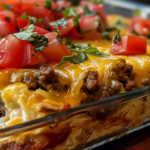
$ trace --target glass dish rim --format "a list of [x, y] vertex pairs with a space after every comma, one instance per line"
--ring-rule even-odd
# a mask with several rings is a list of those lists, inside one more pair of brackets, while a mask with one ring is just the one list
[[63, 111], [53, 114], [39, 118], [26, 122], [12, 126], [6, 128], [0, 129], [0, 138], [5, 138], [5, 137], [17, 135], [17, 134], [25, 132], [49, 125], [49, 126], [52, 124], [57, 124], [76, 114], [81, 113], [88, 112], [92, 110], [101, 109], [108, 106], [113, 105], [117, 103], [126, 103], [134, 99], [145, 96], [149, 94], [150, 94], [150, 86], [146, 86], [146, 87], [141, 88], [121, 94], [120, 94], [113, 96], [89, 103], [80, 105], [76, 107], [74, 107], [67, 111]]

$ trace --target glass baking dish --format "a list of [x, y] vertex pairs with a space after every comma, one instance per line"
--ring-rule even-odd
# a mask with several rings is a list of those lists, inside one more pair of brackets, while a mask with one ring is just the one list
[[[14, 126], [6, 128], [0, 130], [0, 138], [6, 139], [7, 143], [12, 143], [16, 142], [20, 144], [27, 144], [32, 138], [32, 142], [40, 144], [42, 150], [54, 148], [52, 149], [57, 150], [70, 150], [91, 149], [98, 146], [121, 137], [125, 135], [145, 127], [150, 125], [150, 86], [149, 86], [114, 96], [98, 101], [87, 104], [82, 105], [71, 109], [65, 112], [61, 112], [41, 118], [24, 123]], [[4, 141], [0, 147], [1, 150], [2, 150], [5, 143]]]
[[[24, 145], [29, 144], [38, 145], [40, 149], [45, 150], [70, 150], [91, 149], [99, 146], [114, 140], [131, 133], [146, 127], [150, 125], [150, 86], [149, 86], [114, 96], [90, 103], [75, 107], [67, 111], [57, 113], [44, 117], [10, 127], [2, 129], [0, 129], [0, 137], [4, 142], [0, 144], [0, 150], [4, 150], [7, 143], [12, 144], [16, 143], [20, 145]], [[125, 15], [126, 11], [122, 14]]]

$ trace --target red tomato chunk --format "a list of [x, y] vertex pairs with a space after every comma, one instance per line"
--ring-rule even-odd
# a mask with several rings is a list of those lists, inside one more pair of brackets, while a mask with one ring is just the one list
[[118, 55], [130, 55], [145, 54], [147, 50], [147, 39], [144, 37], [142, 37], [129, 35], [127, 36], [125, 36], [121, 37], [121, 41], [117, 42], [116, 44], [112, 43], [111, 52], [111, 54]]

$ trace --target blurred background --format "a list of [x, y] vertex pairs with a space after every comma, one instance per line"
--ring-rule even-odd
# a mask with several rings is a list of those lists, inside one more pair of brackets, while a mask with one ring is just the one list
[[[137, 9], [139, 9], [141, 12], [142, 17], [147, 18], [147, 17], [150, 18], [150, 0], [104, 0], [104, 12], [109, 13], [115, 13], [129, 17], [132, 17], [132, 10]], [[75, 5], [77, 5], [79, 1], [80, 0], [67, 0], [70, 1]]]

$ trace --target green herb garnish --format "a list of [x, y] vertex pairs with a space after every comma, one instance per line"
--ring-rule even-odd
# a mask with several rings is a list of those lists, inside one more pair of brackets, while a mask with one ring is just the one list
[[4, 37], [0, 35], [0, 39], [4, 38]]
[[85, 0], [92, 3], [97, 4], [103, 3], [103, 0]]
[[78, 53], [77, 55], [69, 56], [62, 57], [64, 58], [61, 61], [56, 67], [58, 67], [65, 63], [67, 61], [69, 61], [71, 63], [77, 64], [85, 61], [89, 59], [87, 55], [88, 54], [100, 57], [107, 57], [110, 55], [100, 52], [99, 51], [97, 48], [91, 47], [91, 43], [88, 43], [87, 46], [77, 45], [72, 42], [67, 41], [65, 38], [60, 41], [64, 43], [65, 43], [67, 47], [68, 45], [69, 49], [69, 50], [74, 52]]
[[139, 9], [134, 9], [132, 13], [133, 16], [140, 16], [141, 13]]
[[146, 35], [147, 41], [147, 42], [150, 46], [150, 33]]
[[106, 31], [110, 31], [117, 30], [117, 28], [116, 27], [111, 25], [107, 25], [106, 30]]
[[28, 19], [28, 17], [26, 13], [23, 13], [21, 17], [23, 19]]
[[115, 26], [116, 25], [122, 28], [127, 28], [129, 26], [123, 23], [123, 19], [121, 18], [120, 18], [115, 22]]
[[100, 52], [99, 51], [97, 48], [93, 47], [91, 47], [91, 43], [88, 43], [87, 46], [76, 45], [73, 43], [72, 43], [69, 48], [71, 52], [72, 51], [73, 51], [77, 53], [84, 52], [87, 54], [88, 54], [101, 57], [107, 57], [110, 55]]
[[62, 44], [63, 42], [63, 41], [60, 37], [61, 34], [59, 30], [55, 28], [54, 27], [53, 32], [57, 32], [58, 33], [56, 39], [59, 40]]
[[90, 10], [87, 5], [84, 5], [83, 9], [84, 11], [83, 16], [85, 16], [94, 15], [98, 13], [95, 11], [90, 11]]
[[27, 24], [30, 25], [32, 24], [35, 25], [37, 21], [37, 18], [36, 17], [32, 17], [28, 16], [29, 23]]
[[119, 35], [119, 30], [117, 30], [117, 34], [115, 36], [113, 40], [114, 45], [115, 44], [121, 40], [120, 33]]
[[66, 18], [70, 16], [78, 16], [78, 15], [72, 7], [67, 7], [64, 9], [63, 16]]
[[60, 26], [64, 28], [66, 28], [67, 20], [64, 18], [61, 19], [53, 22], [48, 23], [52, 26]]
[[47, 46], [48, 41], [48, 37], [47, 39], [44, 35], [39, 35], [35, 32], [33, 32], [34, 28], [33, 24], [32, 26], [31, 24], [26, 30], [18, 33], [13, 34], [15, 37], [21, 40], [25, 40], [29, 41], [34, 48], [35, 53], [36, 52], [41, 51], [43, 50], [45, 46]]
[[66, 7], [62, 7], [58, 9], [53, 9], [52, 12], [61, 12], [66, 9], [64, 8]]
[[82, 53], [78, 53], [77, 55], [70, 56], [66, 56], [61, 59], [61, 62], [55, 67], [58, 67], [62, 65], [67, 61], [71, 62], [69, 63], [77, 64], [81, 63], [89, 59], [85, 52], [80, 52]]
[[2, 1], [1, 6], [3, 10], [8, 10], [12, 8], [11, 6], [7, 5], [3, 2]]
[[29, 21], [28, 25], [34, 24], [35, 25], [37, 21], [42, 22], [40, 23], [44, 23], [44, 20], [41, 18], [37, 19], [36, 17], [31, 17], [26, 15], [28, 14], [24, 13], [21, 17], [23, 19], [28, 19]]
[[40, 18], [36, 20], [44, 24], [45, 23], [43, 19], [41, 18]]
[[50, 10], [51, 8], [51, 0], [45, 0], [44, 6], [45, 8]]

